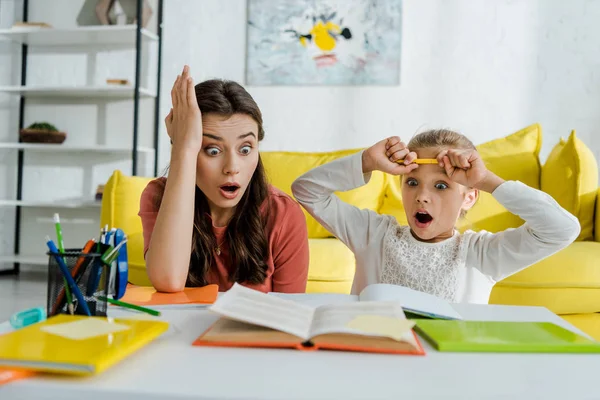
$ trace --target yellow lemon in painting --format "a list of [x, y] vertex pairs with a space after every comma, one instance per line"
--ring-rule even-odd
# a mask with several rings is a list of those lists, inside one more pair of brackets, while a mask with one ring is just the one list
[[330, 51], [334, 49], [336, 45], [335, 39], [330, 35], [329, 31], [339, 32], [339, 26], [333, 23], [329, 22], [325, 25], [320, 21], [311, 29], [310, 33], [314, 39], [315, 44], [323, 51]]

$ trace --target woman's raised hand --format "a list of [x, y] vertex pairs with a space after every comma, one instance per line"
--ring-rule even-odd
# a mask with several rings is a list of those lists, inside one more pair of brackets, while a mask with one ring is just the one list
[[182, 74], [177, 76], [171, 92], [172, 103], [173, 107], [165, 119], [166, 128], [173, 147], [199, 152], [202, 145], [202, 116], [197, 102], [193, 80], [189, 74], [189, 68], [186, 64], [183, 69]]

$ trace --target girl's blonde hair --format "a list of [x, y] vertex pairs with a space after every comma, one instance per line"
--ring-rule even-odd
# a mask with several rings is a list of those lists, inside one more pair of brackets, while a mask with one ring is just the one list
[[414, 149], [435, 148], [442, 149], [447, 148], [470, 149], [476, 149], [475, 145], [465, 136], [457, 132], [445, 129], [437, 129], [433, 130], [429, 130], [418, 134], [410, 140], [407, 146], [412, 152]]
[[[446, 129], [435, 129], [422, 132], [414, 136], [409, 142], [407, 146], [410, 151], [414, 151], [416, 149], [435, 148], [440, 150], [449, 148], [460, 149], [476, 149], [476, 147], [466, 136], [454, 131]], [[465, 219], [466, 217], [467, 210], [461, 210], [460, 217]]]

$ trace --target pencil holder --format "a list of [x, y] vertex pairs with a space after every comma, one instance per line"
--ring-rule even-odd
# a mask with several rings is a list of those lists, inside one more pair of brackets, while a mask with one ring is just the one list
[[81, 306], [75, 293], [70, 289], [70, 295], [72, 302], [72, 307], [68, 306], [68, 295], [65, 289], [66, 281], [57, 257], [61, 258], [85, 301], [92, 316], [106, 316], [107, 308], [106, 302], [96, 300], [96, 296], [107, 296], [109, 285], [108, 268], [100, 261], [101, 253], [83, 253], [81, 249], [65, 249], [65, 253], [58, 253], [48, 252], [49, 259], [48, 264], [47, 317], [59, 314], [69, 314], [71, 309], [76, 315], [86, 315], [85, 308]]

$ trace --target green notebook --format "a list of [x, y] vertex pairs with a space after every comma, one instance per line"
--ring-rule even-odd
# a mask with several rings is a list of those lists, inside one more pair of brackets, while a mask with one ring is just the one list
[[552, 323], [542, 322], [509, 322], [487, 321], [439, 320], [424, 320], [416, 320], [416, 330], [423, 338], [431, 343], [438, 351], [445, 352], [511, 352], [534, 353], [600, 353], [600, 342], [583, 337]]

